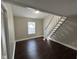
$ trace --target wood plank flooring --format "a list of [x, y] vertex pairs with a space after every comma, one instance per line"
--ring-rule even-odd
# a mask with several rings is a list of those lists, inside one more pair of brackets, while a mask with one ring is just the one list
[[16, 43], [15, 57], [15, 59], [76, 59], [76, 55], [77, 53], [75, 52], [78, 52], [74, 50], [64, 46], [58, 43], [51, 41], [50, 40], [50, 44], [46, 41], [43, 40], [43, 37], [39, 37], [39, 38], [30, 39], [30, 40], [21, 41]]

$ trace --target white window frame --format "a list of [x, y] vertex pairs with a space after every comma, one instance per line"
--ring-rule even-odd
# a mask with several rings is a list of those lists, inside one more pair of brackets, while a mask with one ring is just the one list
[[36, 30], [36, 23], [34, 22], [28, 22], [28, 34], [35, 34]]

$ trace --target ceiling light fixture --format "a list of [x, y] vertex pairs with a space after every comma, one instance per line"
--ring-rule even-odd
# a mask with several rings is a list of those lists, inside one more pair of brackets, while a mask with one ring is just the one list
[[35, 11], [36, 15], [37, 14], [41, 11]]

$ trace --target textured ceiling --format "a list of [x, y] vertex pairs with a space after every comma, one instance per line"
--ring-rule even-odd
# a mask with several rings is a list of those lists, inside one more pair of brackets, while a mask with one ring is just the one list
[[76, 12], [78, 11], [76, 10], [77, 8], [76, 4], [77, 6], [77, 1], [75, 0], [4, 0], [6, 1], [14, 3], [19, 5], [32, 7], [37, 9], [51, 13], [58, 15], [67, 16], [74, 15], [78, 14]]
[[22, 7], [17, 5], [13, 5], [12, 3], [12, 7], [13, 15], [16, 16], [26, 17], [33, 18], [44, 18], [49, 15], [50, 15], [50, 14], [39, 11], [39, 13], [35, 13], [37, 10], [38, 12], [38, 10], [26, 7]]

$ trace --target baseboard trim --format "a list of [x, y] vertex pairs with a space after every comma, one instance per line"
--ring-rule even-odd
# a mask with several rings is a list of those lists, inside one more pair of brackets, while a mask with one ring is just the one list
[[15, 53], [16, 45], [16, 41], [14, 45], [13, 54], [12, 59], [14, 59]]
[[53, 40], [50, 38], [49, 40], [53, 41], [65, 46], [74, 50], [76, 50], [78, 49], [74, 47], [67, 44], [65, 44], [59, 41], [55, 40]]
[[17, 42], [26, 40], [34, 38], [43, 37], [45, 35], [40, 35], [38, 36], [31, 37], [29, 38], [25, 38], [17, 40], [15, 41]]

